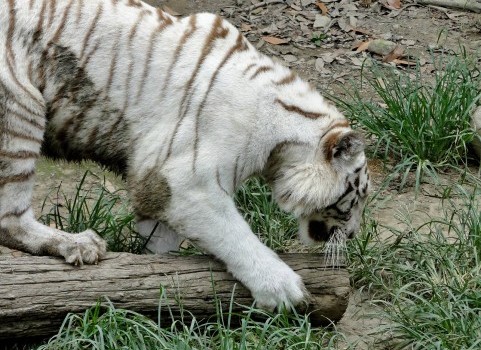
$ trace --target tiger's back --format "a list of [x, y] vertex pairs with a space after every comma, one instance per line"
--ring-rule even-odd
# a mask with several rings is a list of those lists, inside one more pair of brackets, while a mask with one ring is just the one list
[[368, 181], [362, 140], [351, 131], [344, 117], [296, 74], [256, 51], [236, 28], [216, 15], [200, 14], [178, 19], [136, 0], [8, 0], [0, 9], [0, 48], [0, 139], [0, 243], [38, 254], [59, 255], [74, 263], [96, 262], [105, 250], [105, 243], [91, 231], [72, 236], [39, 224], [35, 219], [30, 204], [35, 161], [40, 153], [69, 160], [92, 159], [122, 173], [127, 177], [140, 232], [146, 236], [154, 232], [150, 251], [167, 251], [178, 244], [180, 235], [192, 239], [224, 261], [235, 276], [248, 286], [261, 305], [271, 307], [285, 303], [296, 304], [306, 296], [300, 278], [256, 238], [235, 208], [231, 196], [244, 180], [254, 174], [264, 174], [271, 183], [279, 205], [299, 216], [301, 235], [308, 241], [329, 236], [333, 230], [342, 230], [349, 237], [357, 230]]

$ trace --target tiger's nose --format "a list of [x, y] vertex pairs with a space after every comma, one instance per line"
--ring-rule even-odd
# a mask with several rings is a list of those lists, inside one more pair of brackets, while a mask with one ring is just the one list
[[313, 240], [318, 241], [327, 241], [329, 237], [329, 234], [328, 229], [325, 223], [320, 221], [312, 220], [310, 221], [309, 222], [308, 231], [309, 235]]
[[312, 221], [309, 221], [309, 229], [308, 231], [311, 238], [316, 241], [328, 241], [329, 239], [339, 227], [337, 226], [333, 226], [330, 228], [326, 227], [328, 226], [323, 222], [314, 220], [310, 220]]

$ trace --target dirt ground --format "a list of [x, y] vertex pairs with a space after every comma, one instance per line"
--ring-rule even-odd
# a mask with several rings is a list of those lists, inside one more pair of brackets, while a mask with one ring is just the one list
[[[424, 72], [428, 74], [433, 70], [432, 57], [444, 52], [458, 51], [461, 44], [469, 51], [476, 52], [481, 46], [481, 15], [466, 11], [415, 5], [414, 1], [400, 0], [400, 10], [391, 9], [375, 0], [303, 0], [267, 1], [268, 5], [254, 0], [146, 0], [152, 4], [163, 7], [172, 14], [185, 15], [197, 12], [217, 12], [239, 27], [250, 41], [263, 52], [278, 59], [295, 70], [322, 92], [341, 94], [343, 87], [349, 86], [350, 82], [360, 78], [361, 67], [365, 59], [379, 61], [387, 56], [388, 52], [377, 54], [371, 49], [365, 50], [365, 43], [374, 39], [386, 40], [402, 47], [402, 53], [390, 63], [402, 69], [419, 59]], [[410, 191], [402, 193], [390, 192], [380, 201], [373, 203], [371, 215], [382, 224], [399, 227], [402, 223], [401, 216], [411, 212], [414, 223], [421, 222], [428, 215], [441, 215], [441, 201], [427, 191], [415, 197]], [[360, 340], [358, 348], [372, 349], [375, 338], [367, 334], [383, 322], [378, 311], [369, 306], [364, 295], [354, 291], [347, 313], [336, 327], [348, 336], [350, 341]], [[35, 197], [35, 208], [40, 209], [44, 198], [50, 192], [55, 191], [61, 180], [63, 188], [74, 188], [86, 168], [92, 168], [92, 164], [70, 165], [43, 160], [39, 164]], [[374, 182], [378, 184], [383, 172], [374, 166]], [[119, 182], [118, 178], [108, 175], [115, 187]], [[385, 0], [385, 4], [397, 2]], [[322, 10], [328, 13], [323, 17]]]

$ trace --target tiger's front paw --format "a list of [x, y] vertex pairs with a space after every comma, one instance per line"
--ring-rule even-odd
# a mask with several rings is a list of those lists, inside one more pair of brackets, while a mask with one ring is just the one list
[[257, 307], [270, 311], [279, 310], [291, 310], [302, 303], [307, 301], [309, 295], [300, 276], [285, 264], [281, 261], [257, 276], [257, 281], [251, 289], [252, 294], [256, 302]]
[[100, 259], [106, 254], [106, 242], [92, 230], [87, 230], [77, 234], [69, 234], [68, 240], [65, 243], [61, 244], [60, 251], [65, 258], [66, 262], [76, 266], [80, 266], [84, 264], [97, 264]]

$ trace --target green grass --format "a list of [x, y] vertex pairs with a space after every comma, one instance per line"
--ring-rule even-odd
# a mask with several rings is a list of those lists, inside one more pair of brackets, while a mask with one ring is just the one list
[[[281, 314], [270, 316], [261, 311], [248, 307], [236, 325], [231, 324], [231, 313], [224, 322], [220, 314], [214, 316], [215, 321], [199, 321], [194, 318], [190, 321], [182, 321], [183, 317], [171, 320], [171, 325], [166, 327], [136, 312], [117, 308], [107, 300], [94, 306], [82, 315], [69, 314], [64, 321], [57, 335], [51, 338], [48, 343], [41, 346], [37, 350], [90, 349], [107, 350], [127, 349], [131, 350], [144, 349], [212, 349], [226, 350], [257, 349], [303, 349], [307, 350], [326, 349], [330, 348], [336, 344], [338, 340], [343, 340], [343, 336], [332, 332], [321, 332], [313, 329], [305, 316]], [[265, 321], [254, 320], [260, 317]]]
[[128, 196], [125, 190], [110, 191], [105, 185], [105, 180], [99, 177], [90, 171], [86, 171], [73, 194], [64, 193], [60, 184], [53, 194], [46, 198], [42, 206], [42, 214], [38, 220], [45, 224], [65, 231], [74, 233], [83, 231], [87, 229], [93, 229], [106, 240], [110, 251], [126, 251], [139, 254], [144, 243], [144, 239], [135, 232], [135, 218], [130, 207]]
[[[94, 230], [107, 241], [109, 250], [137, 253], [141, 252], [145, 240], [136, 233], [135, 224], [135, 217], [132, 213], [128, 193], [123, 189], [112, 192], [105, 185], [105, 180], [90, 171], [86, 171], [77, 186], [74, 194], [65, 193], [60, 185], [52, 195], [45, 199], [39, 220], [47, 225], [51, 225], [67, 232], [80, 232], [89, 228]], [[294, 238], [297, 232], [297, 224], [295, 218], [280, 210], [272, 198], [270, 189], [261, 178], [252, 178], [238, 190], [235, 200], [237, 206], [244, 217], [250, 224], [252, 229], [266, 245], [277, 251], [285, 251], [286, 241]], [[195, 249], [187, 249], [187, 254], [198, 254], [199, 250]]]
[[[215, 321], [194, 319], [184, 323], [183, 317], [170, 320], [172, 326], [166, 327], [146, 317], [131, 311], [117, 308], [108, 301], [93, 306], [82, 315], [71, 314], [67, 316], [57, 335], [39, 349], [239, 349], [331, 349], [339, 341], [344, 341], [344, 336], [333, 330], [321, 330], [312, 328], [306, 316], [285, 314], [271, 315], [251, 307], [246, 307], [237, 324], [231, 324], [232, 314], [222, 315], [219, 307], [217, 313], [211, 318]], [[125, 237], [136, 237], [127, 197], [123, 191], [112, 192], [107, 189], [102, 179], [89, 171], [84, 174], [73, 195], [65, 194], [59, 186], [49, 209], [46, 199], [41, 220], [45, 223], [70, 232], [77, 232], [92, 227], [109, 242], [109, 247], [121, 251], [131, 251], [132, 244]], [[236, 204], [253, 229], [265, 243], [274, 249], [284, 250], [286, 242], [294, 238], [297, 228], [294, 218], [281, 211], [274, 203], [269, 189], [262, 180], [256, 178], [248, 181], [236, 194]], [[138, 244], [134, 244], [134, 253]]]
[[374, 222], [364, 228], [363, 234], [351, 245], [349, 252], [351, 273], [357, 287], [368, 289], [374, 296], [374, 303], [383, 307], [387, 319], [393, 324], [377, 331], [383, 333], [389, 330], [394, 336], [394, 348], [403, 349], [479, 349], [481, 345], [481, 214], [479, 204], [479, 191], [468, 192], [459, 186], [455, 197], [449, 201], [442, 219], [433, 219], [411, 230], [401, 231], [390, 229], [392, 239], [383, 242], [379, 235], [380, 227]]
[[[415, 183], [417, 190], [425, 174], [430, 175], [433, 179], [442, 169], [463, 167], [467, 163], [468, 153], [468, 143], [476, 136], [470, 126], [470, 114], [480, 97], [481, 79], [477, 65], [463, 55], [453, 58], [443, 58], [435, 61], [434, 79], [423, 76], [421, 67], [417, 66], [411, 71], [402, 71], [392, 68], [383, 67], [377, 64], [365, 68], [361, 84], [345, 90], [348, 96], [347, 100], [330, 96], [344, 111], [351, 120], [366, 132], [368, 139], [374, 143], [373, 156], [382, 158], [393, 166], [389, 180], [399, 176], [400, 187], [404, 186], [411, 171], [415, 171]], [[374, 91], [371, 99], [366, 99], [362, 94], [365, 87]]]
[[[371, 331], [382, 340], [379, 348], [404, 349], [477, 349], [481, 344], [481, 215], [478, 201], [479, 192], [458, 186], [446, 191], [451, 199], [445, 199], [446, 212], [441, 216], [445, 219], [433, 219], [418, 227], [403, 232], [390, 228], [392, 238], [386, 241], [380, 238], [381, 227], [373, 220], [364, 224], [362, 234], [348, 245], [348, 254], [350, 271], [355, 287], [369, 291], [373, 298], [372, 303], [381, 306], [389, 325]], [[173, 320], [173, 326], [162, 325], [134, 312], [117, 308], [107, 301], [88, 309], [83, 315], [68, 315], [57, 335], [40, 349], [206, 349], [357, 349], [357, 344], [348, 343], [347, 336], [333, 329], [313, 329], [305, 317], [300, 315], [270, 315], [262, 321], [252, 316], [264, 312], [250, 308], [240, 317], [239, 325], [231, 324], [230, 317], [235, 316], [227, 313], [225, 322], [219, 311], [211, 320], [183, 321], [182, 317]], [[294, 228], [292, 218], [284, 214], [273, 204], [267, 187], [259, 180], [252, 180], [238, 193], [237, 202], [246, 217], [260, 233], [264, 241], [281, 245], [281, 236], [274, 233], [282, 229], [292, 238]], [[67, 210], [77, 216], [75, 220], [62, 216], [65, 225], [85, 216], [86, 222], [117, 222], [112, 218], [103, 217], [120, 204], [113, 200], [122, 194], [108, 192], [101, 183], [88, 185], [85, 176], [76, 194], [61, 201]], [[61, 222], [51, 213], [50, 222]], [[88, 217], [103, 212], [101, 219]], [[83, 214], [78, 214], [80, 206], [85, 209]], [[383, 339], [384, 334], [391, 334], [390, 339]], [[120, 213], [114, 211], [114, 218]], [[111, 208], [101, 210], [91, 208]], [[55, 212], [62, 212], [62, 207]]]
[[[465, 183], [448, 187], [435, 186], [444, 201], [445, 212], [416, 227], [411, 224], [404, 230], [382, 227], [367, 214], [361, 234], [349, 243], [347, 249], [350, 273], [354, 287], [368, 292], [372, 303], [380, 307], [389, 324], [369, 331], [380, 340], [374, 349], [481, 349], [481, 230], [480, 191]], [[397, 73], [374, 65], [367, 82], [376, 94], [372, 100], [364, 101], [357, 90], [351, 93], [351, 101], [338, 101], [356, 123], [368, 133], [368, 139], [373, 142], [372, 153], [382, 158], [393, 167], [388, 182], [398, 176], [401, 188], [414, 171], [417, 189], [422, 186], [422, 179], [426, 174], [435, 177], [446, 168], [464, 169], [467, 162], [468, 143], [474, 136], [469, 126], [469, 112], [479, 98], [480, 77], [466, 58], [440, 61], [433, 81], [426, 81], [418, 67], [411, 72]], [[107, 300], [87, 310], [83, 315], [68, 315], [57, 335], [40, 349], [331, 349], [358, 349], [358, 344], [348, 342], [347, 336], [333, 329], [313, 329], [305, 317], [300, 315], [268, 315], [250, 307], [241, 315], [238, 326], [232, 323], [234, 314], [221, 315], [220, 311], [209, 320], [171, 319], [172, 325], [156, 322], [134, 312], [117, 308]], [[48, 224], [74, 233], [92, 227], [108, 240], [110, 249], [122, 251], [138, 251], [143, 243], [136, 235], [125, 191], [112, 192], [106, 189], [101, 179], [87, 172], [73, 196], [66, 195], [59, 189], [52, 207], [41, 219]], [[236, 194], [236, 205], [263, 242], [276, 251], [288, 251], [295, 237], [297, 225], [294, 219], [280, 210], [273, 202], [269, 188], [259, 179], [251, 179]], [[383, 239], [387, 231], [392, 235], [390, 239]], [[262, 322], [254, 315], [263, 314]], [[194, 249], [189, 254], [199, 252]]]
[[259, 237], [264, 244], [276, 251], [282, 252], [286, 250], [286, 241], [293, 240], [297, 233], [297, 223], [294, 217], [282, 211], [273, 200], [270, 189], [261, 178], [253, 178], [249, 180], [237, 191], [235, 200], [237, 206], [247, 222], [249, 223], [252, 229]]

